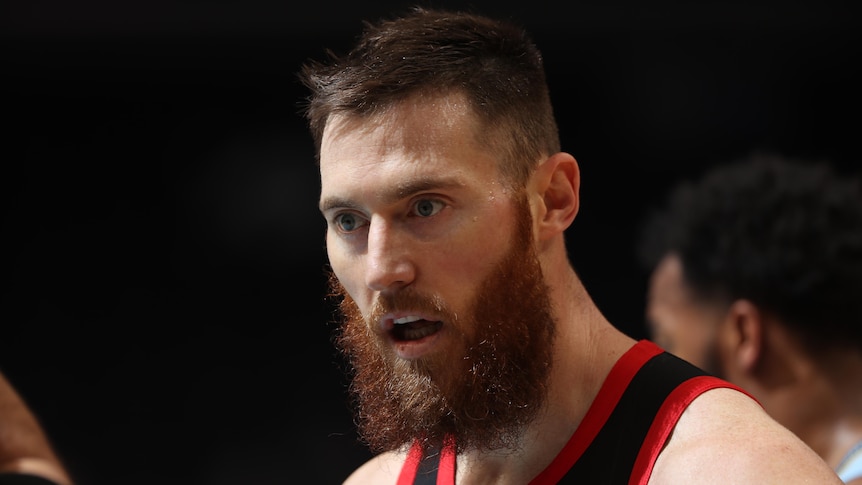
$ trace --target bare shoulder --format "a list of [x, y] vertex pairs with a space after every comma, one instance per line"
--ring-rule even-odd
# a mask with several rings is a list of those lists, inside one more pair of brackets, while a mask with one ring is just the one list
[[402, 466], [406, 457], [406, 453], [396, 452], [386, 452], [373, 457], [358, 468], [345, 480], [344, 485], [365, 485], [369, 484], [382, 485], [392, 485], [396, 484]]
[[680, 418], [669, 441], [657, 460], [649, 483], [653, 485], [687, 483], [711, 484], [744, 483], [773, 484], [842, 484], [826, 463], [795, 435], [772, 419], [757, 402], [737, 390], [721, 388], [708, 391], [694, 400]]
[[71, 485], [72, 481], [64, 469], [55, 460], [50, 459], [26, 457], [7, 461], [0, 466], [0, 473], [9, 472], [16, 474], [24, 474], [30, 476], [34, 476], [46, 479], [59, 485]]

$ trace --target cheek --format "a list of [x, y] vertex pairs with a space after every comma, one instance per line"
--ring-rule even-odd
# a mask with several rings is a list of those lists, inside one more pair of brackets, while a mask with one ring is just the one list
[[[421, 252], [423, 261], [419, 265], [425, 269], [426, 276], [435, 282], [434, 287], [451, 295], [459, 295], [467, 298], [472, 294], [470, 291], [496, 269], [499, 263], [505, 255], [505, 247], [511, 242], [505, 238], [495, 237], [481, 237], [476, 236], [452, 241], [444, 245]], [[449, 288], [454, 289], [454, 293], [450, 292]]]
[[664, 349], [681, 357], [688, 352], [685, 337], [679, 326], [679, 321], [685, 319], [684, 315], [680, 315], [680, 309], [668, 305], [660, 301], [651, 300], [647, 308], [647, 318], [652, 340]]
[[467, 282], [480, 280], [494, 270], [505, 257], [514, 243], [515, 230], [511, 225], [515, 216], [509, 204], [499, 202], [490, 205], [479, 215], [462, 224], [458, 232], [437, 248], [438, 257], [435, 263], [448, 271], [468, 277]]
[[[698, 346], [693, 344], [692, 336], [690, 329], [684, 324], [680, 325], [679, 321], [675, 319], [672, 323], [665, 325], [664, 330], [664, 335], [669, 343], [671, 351], [678, 356], [691, 362], [699, 362]], [[682, 316], [684, 320], [684, 316], [681, 315], [674, 318]]]
[[681, 344], [685, 346], [686, 350], [686, 358], [697, 365], [702, 367], [707, 363], [706, 361], [709, 354], [709, 349], [713, 344], [713, 340], [714, 336], [704, 316], [695, 311], [691, 310], [681, 314], [681, 320], [678, 324]]
[[361, 309], [363, 313], [366, 313], [366, 302], [367, 298], [366, 293], [363, 293], [365, 286], [362, 271], [363, 263], [360, 258], [354, 256], [350, 256], [350, 253], [339, 249], [338, 243], [327, 239], [327, 252], [328, 262], [334, 274], [340, 283]]
[[662, 341], [657, 343], [666, 345], [665, 348], [681, 358], [702, 367], [706, 362], [707, 350], [709, 337], [705, 332], [701, 316], [691, 309], [679, 306], [662, 312], [657, 312], [656, 320], [662, 324], [657, 325], [656, 338]]
[[483, 242], [471, 242], [461, 245], [449, 244], [435, 252], [428, 262], [429, 266], [453, 275], [460, 274], [464, 276], [477, 275], [489, 272], [494, 266], [495, 262], [499, 260], [499, 255], [495, 248]]

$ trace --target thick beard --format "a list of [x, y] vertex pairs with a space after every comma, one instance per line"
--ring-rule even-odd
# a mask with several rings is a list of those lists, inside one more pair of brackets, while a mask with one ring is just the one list
[[[343, 352], [352, 368], [351, 394], [353, 398], [360, 436], [373, 452], [399, 449], [417, 441], [426, 449], [440, 449], [447, 437], [453, 437], [458, 449], [499, 450], [516, 450], [523, 428], [535, 417], [545, 402], [555, 326], [549, 297], [532, 238], [532, 221], [526, 200], [522, 195], [515, 204], [520, 215], [510, 251], [482, 283], [465, 318], [458, 317], [437, 298], [418, 294], [410, 289], [377, 301], [368, 322], [334, 275], [329, 275], [332, 295], [339, 298], [344, 323], [335, 340], [336, 346]], [[378, 315], [398, 308], [429, 311], [439, 316], [452, 334], [462, 336], [463, 344], [425, 359], [407, 361], [394, 356], [385, 339], [373, 331]]]

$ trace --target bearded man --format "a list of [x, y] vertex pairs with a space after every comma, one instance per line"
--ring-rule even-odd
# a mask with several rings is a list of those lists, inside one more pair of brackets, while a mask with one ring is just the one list
[[356, 411], [363, 438], [377, 455], [346, 478], [346, 484], [438, 484], [675, 483], [799, 483], [840, 484], [836, 475], [812, 450], [774, 420], [745, 392], [665, 352], [648, 340], [635, 341], [611, 325], [593, 302], [569, 261], [564, 234], [578, 213], [580, 174], [576, 158], [562, 150], [540, 53], [525, 31], [513, 24], [473, 14], [417, 8], [400, 17], [368, 25], [352, 51], [324, 62], [309, 61], [299, 75], [311, 93], [304, 108], [318, 156], [321, 188], [319, 207], [327, 223], [326, 243], [334, 295], [340, 296], [345, 320], [337, 341], [352, 365]]

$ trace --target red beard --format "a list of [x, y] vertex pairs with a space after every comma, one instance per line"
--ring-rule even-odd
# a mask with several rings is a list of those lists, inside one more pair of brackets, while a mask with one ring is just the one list
[[[466, 318], [458, 318], [437, 298], [418, 294], [409, 288], [395, 294], [380, 298], [367, 321], [334, 275], [329, 275], [332, 295], [340, 298], [340, 308], [345, 320], [335, 341], [352, 366], [351, 394], [353, 398], [360, 435], [373, 452], [398, 449], [419, 439], [426, 449], [440, 448], [446, 436], [454, 437], [458, 449], [516, 449], [520, 432], [542, 407], [547, 394], [547, 378], [551, 364], [554, 326], [548, 290], [545, 284], [532, 240], [532, 222], [525, 198], [521, 197], [516, 204], [521, 216], [510, 251], [481, 284]], [[424, 359], [410, 361], [399, 359], [383, 349], [384, 338], [372, 331], [379, 314], [406, 308], [433, 312], [463, 340], [462, 344]]]

